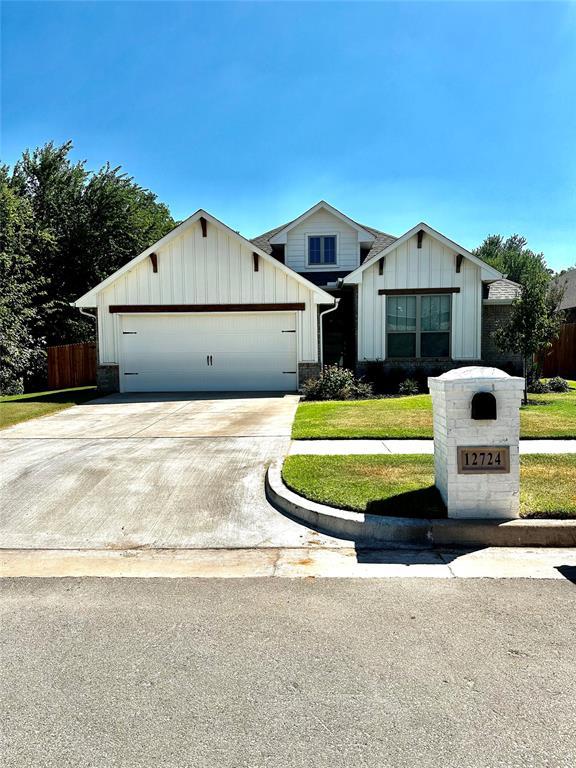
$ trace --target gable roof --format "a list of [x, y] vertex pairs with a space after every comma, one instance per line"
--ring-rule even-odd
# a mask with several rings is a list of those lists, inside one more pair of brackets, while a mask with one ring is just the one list
[[372, 242], [366, 258], [367, 259], [380, 252], [396, 240], [394, 236], [370, 226], [364, 225], [357, 222], [336, 209], [325, 201], [321, 201], [297, 218], [261, 234], [251, 240], [252, 243], [266, 252], [272, 255], [273, 250], [272, 246], [274, 237], [279, 234], [288, 231], [306, 218], [322, 208], [328, 211], [347, 223], [361, 233], [367, 233], [369, 239], [365, 242]]
[[312, 207], [296, 218], [282, 225], [260, 235], [252, 239], [252, 242], [272, 254], [272, 245], [276, 243], [285, 242], [284, 237], [290, 229], [296, 226], [321, 209], [325, 210], [357, 231], [360, 239], [364, 242], [372, 243], [371, 249], [384, 247], [389, 241], [394, 240], [393, 236], [368, 226], [363, 225], [352, 219], [322, 199]]
[[511, 303], [521, 295], [522, 289], [521, 285], [513, 281], [504, 278], [489, 283], [484, 286], [483, 299], [485, 303]]
[[568, 310], [576, 307], [576, 268], [573, 268], [558, 276], [554, 280], [555, 287], [557, 287], [564, 292], [558, 307], [559, 310]]
[[224, 231], [243, 245], [248, 247], [268, 262], [305, 286], [315, 294], [316, 303], [334, 304], [335, 298], [300, 274], [280, 262], [258, 246], [235, 231], [203, 209], [199, 209], [163, 237], [141, 253], [132, 259], [70, 305], [78, 307], [95, 307], [97, 294], [120, 277], [128, 272], [158, 249], [164, 246], [184, 233], [203, 217], [211, 224]]
[[343, 283], [348, 284], [355, 284], [360, 283], [362, 279], [361, 275], [363, 271], [373, 264], [375, 261], [391, 252], [422, 230], [448, 248], [464, 256], [480, 267], [482, 271], [481, 276], [482, 280], [498, 280], [504, 278], [502, 274], [466, 249], [443, 235], [424, 222], [420, 222], [397, 239], [392, 242], [382, 250], [373, 254], [368, 258], [357, 269], [350, 273], [343, 279]]

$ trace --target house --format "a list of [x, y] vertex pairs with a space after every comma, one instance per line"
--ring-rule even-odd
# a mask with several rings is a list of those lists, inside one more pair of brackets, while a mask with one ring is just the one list
[[399, 238], [360, 224], [323, 201], [297, 218], [249, 241], [202, 209], [73, 303], [83, 311], [96, 309], [98, 332], [98, 385], [104, 391], [295, 390], [308, 378], [318, 374], [324, 362], [337, 362], [364, 371], [369, 363], [409, 370], [419, 366], [433, 371], [478, 362], [515, 365], [512, 355], [503, 361], [482, 331], [513, 302], [518, 287], [480, 259], [422, 222]]
[[558, 310], [564, 312], [564, 321], [567, 323], [576, 323], [576, 267], [564, 272], [554, 279], [554, 285], [561, 293], [561, 297], [558, 306]]

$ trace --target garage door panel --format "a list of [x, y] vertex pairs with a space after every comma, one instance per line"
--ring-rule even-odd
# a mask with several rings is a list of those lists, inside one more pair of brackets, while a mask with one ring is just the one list
[[222, 315], [124, 315], [121, 319], [121, 386], [124, 391], [167, 391], [292, 390], [296, 389], [296, 318], [294, 314], [229, 314]]

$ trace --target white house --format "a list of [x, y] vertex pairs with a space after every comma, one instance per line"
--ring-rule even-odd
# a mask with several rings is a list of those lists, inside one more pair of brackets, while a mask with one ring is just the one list
[[512, 355], [508, 361], [491, 344], [486, 329], [502, 316], [518, 293], [519, 287], [473, 254], [422, 222], [398, 238], [354, 221], [322, 200], [296, 219], [249, 241], [202, 209], [74, 303], [84, 310], [96, 307], [98, 320], [99, 387], [109, 391], [244, 390], [295, 390], [307, 378], [318, 374], [323, 362], [336, 362], [364, 371], [370, 363], [389, 369], [437, 371], [481, 361], [512, 367], [518, 362]]

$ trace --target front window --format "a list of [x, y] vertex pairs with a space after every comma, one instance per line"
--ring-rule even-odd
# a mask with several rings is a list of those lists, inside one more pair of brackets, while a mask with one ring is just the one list
[[313, 266], [316, 265], [332, 265], [336, 264], [336, 242], [337, 238], [334, 234], [329, 236], [309, 236], [308, 241], [308, 264]]
[[448, 358], [450, 354], [451, 296], [447, 294], [430, 295], [386, 295], [386, 304], [387, 358]]

